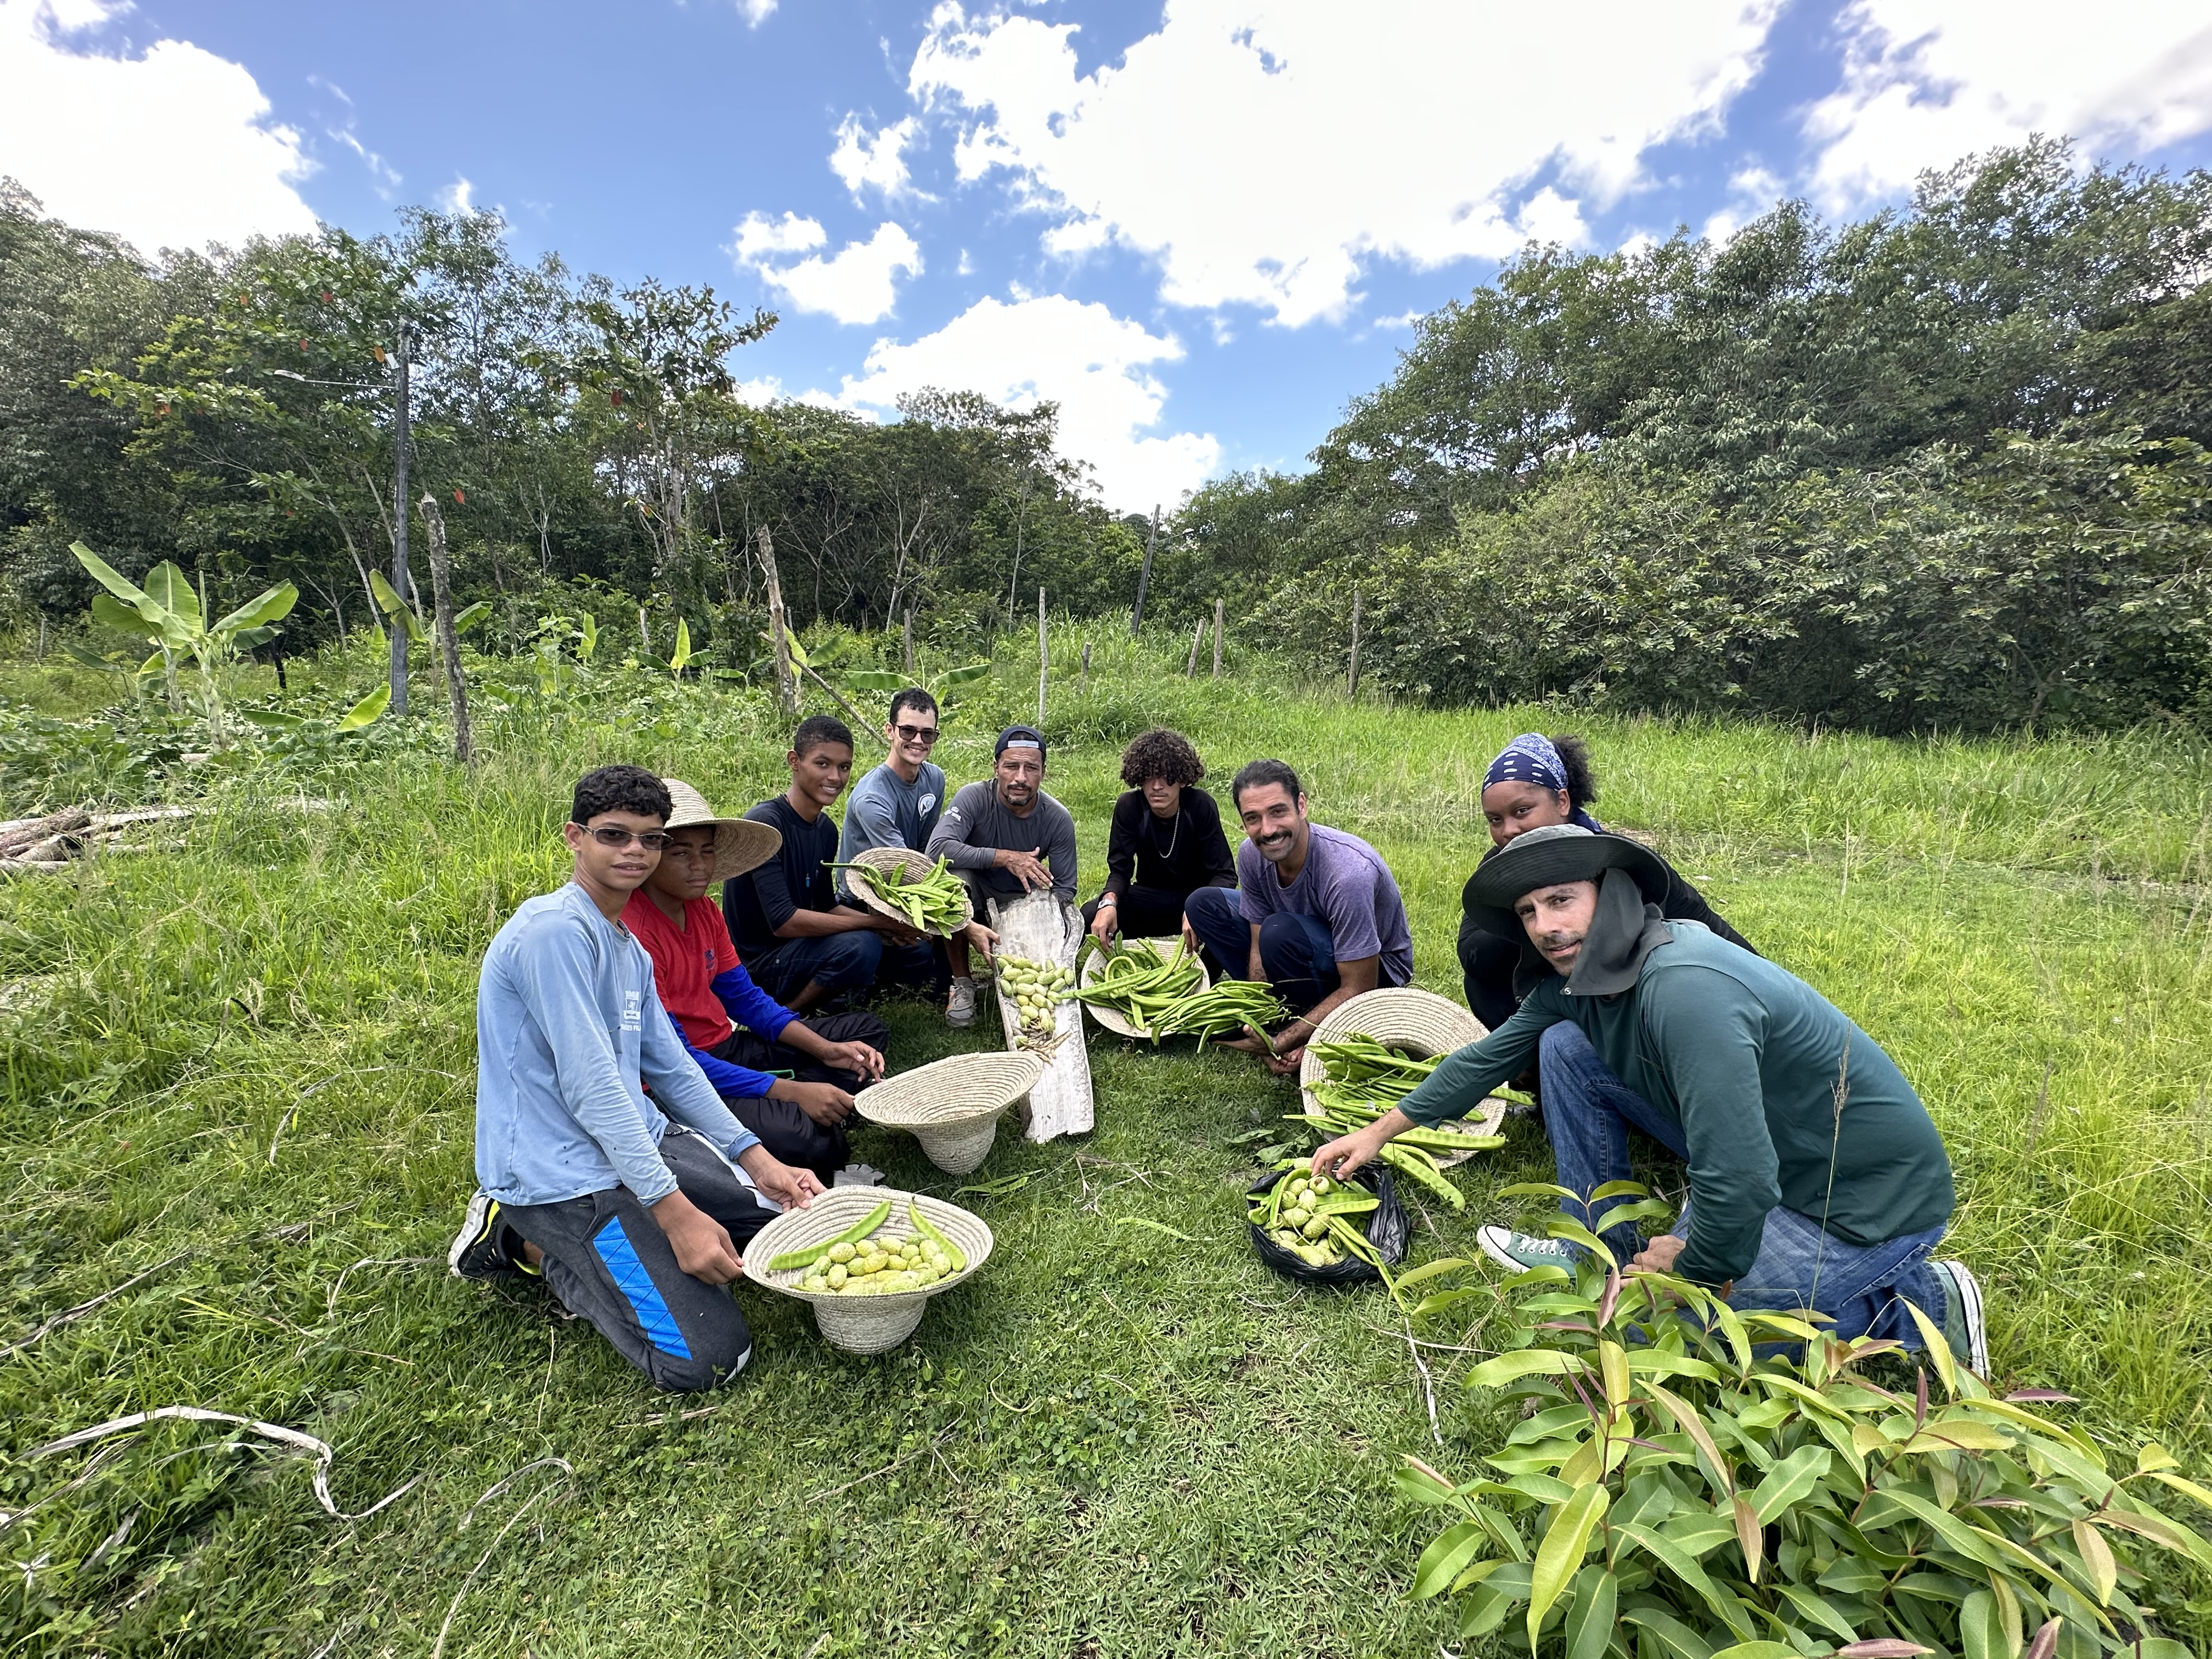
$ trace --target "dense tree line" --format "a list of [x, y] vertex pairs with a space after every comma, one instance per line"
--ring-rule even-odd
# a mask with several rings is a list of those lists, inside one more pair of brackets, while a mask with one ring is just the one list
[[2077, 167], [2064, 144], [2037, 143], [1924, 178], [1910, 208], [1833, 229], [1789, 203], [1720, 244], [1681, 236], [1641, 250], [1589, 258], [1535, 248], [1473, 295], [1429, 315], [1390, 382], [1353, 403], [1303, 476], [1244, 475], [1209, 486], [1187, 504], [1177, 529], [1252, 611], [1320, 659], [1341, 660], [1353, 581], [1363, 586], [1366, 665], [1399, 690], [1454, 701], [1563, 694], [1643, 708], [1737, 709], [1887, 729], [2178, 717], [2212, 728], [2212, 176]]
[[[1790, 202], [1721, 242], [1689, 237], [1601, 256], [1534, 246], [1487, 285], [1427, 316], [1389, 383], [1354, 400], [1302, 473], [1232, 476], [1195, 492], [1162, 536], [1148, 611], [1176, 621], [1225, 599], [1238, 625], [1322, 666], [1340, 666], [1354, 583], [1362, 588], [1366, 671], [1400, 693], [1455, 702], [1555, 695], [1638, 708], [1729, 709], [1886, 729], [2177, 720], [2212, 726], [2212, 176], [2081, 166], [2065, 144], [2039, 142], [1926, 177], [1909, 206], [1836, 228]], [[794, 620], [883, 629], [911, 607], [923, 632], [975, 643], [1026, 613], [1038, 582], [1079, 614], [1123, 608], [1133, 596], [1146, 530], [1098, 505], [1080, 461], [1059, 453], [1051, 406], [1018, 412], [958, 391], [922, 394], [886, 423], [793, 402], [758, 409], [734, 396], [745, 348], [775, 325], [696, 289], [576, 277], [556, 259], [518, 263], [495, 215], [408, 212], [390, 237], [321, 234], [158, 260], [46, 218], [22, 192], [0, 183], [0, 593], [21, 616], [79, 617], [91, 588], [67, 546], [81, 538], [129, 574], [171, 558], [228, 599], [289, 578], [306, 597], [289, 642], [366, 621], [373, 570], [390, 562], [394, 362], [404, 320], [414, 366], [414, 484], [445, 502], [465, 599], [492, 601], [493, 635], [520, 647], [545, 615], [642, 608], [667, 632], [680, 614], [732, 665], [759, 654], [758, 529], [771, 531]]]
[[755, 532], [770, 530], [793, 619], [878, 629], [911, 607], [922, 629], [986, 635], [1045, 583], [1060, 606], [1087, 610], [1127, 602], [1142, 554], [1142, 535], [1098, 505], [1080, 465], [1057, 453], [1054, 408], [1011, 411], [968, 392], [922, 393], [889, 423], [793, 403], [754, 407], [736, 398], [734, 368], [776, 319], [739, 314], [709, 289], [577, 278], [553, 257], [529, 265], [513, 258], [496, 215], [407, 212], [396, 235], [362, 240], [334, 228], [218, 253], [147, 259], [116, 241], [48, 220], [21, 190], [0, 183], [0, 570], [18, 610], [65, 620], [82, 613], [93, 589], [68, 546], [81, 538], [130, 575], [170, 558], [226, 599], [289, 579], [304, 595], [289, 642], [364, 623], [375, 613], [371, 574], [391, 564], [396, 387], [403, 326], [410, 361], [411, 498], [430, 489], [443, 507], [465, 599], [492, 601], [493, 632], [520, 646], [546, 612], [645, 607], [672, 632], [675, 616], [738, 664], [759, 653], [762, 582]]

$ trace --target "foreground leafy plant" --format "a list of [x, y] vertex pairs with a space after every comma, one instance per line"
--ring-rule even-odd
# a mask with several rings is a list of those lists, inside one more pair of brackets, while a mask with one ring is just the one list
[[1403, 1494], [1457, 1515], [1419, 1558], [1414, 1594], [1462, 1595], [1462, 1632], [1485, 1636], [1524, 1604], [1523, 1627], [1505, 1640], [1582, 1659], [1771, 1659], [1830, 1653], [1864, 1659], [1931, 1652], [1994, 1659], [2129, 1652], [2148, 1659], [2185, 1659], [2184, 1644], [2150, 1634], [2134, 1553], [2142, 1541], [2212, 1570], [2212, 1545], [2148, 1501], [2160, 1486], [2212, 1509], [2212, 1492], [2182, 1477], [2161, 1447], [2146, 1443], [2117, 1480], [2089, 1437], [2027, 1409], [2068, 1397], [2039, 1390], [1999, 1396], [1954, 1363], [1940, 1328], [1913, 1309], [1945, 1397], [1933, 1403], [1926, 1370], [1911, 1396], [1877, 1384], [1857, 1368], [1899, 1343], [1838, 1340], [1803, 1318], [1734, 1309], [1705, 1289], [1668, 1277], [1626, 1278], [1602, 1260], [1572, 1280], [1558, 1267], [1521, 1274], [1508, 1286], [1534, 1290], [1519, 1312], [1556, 1345], [1509, 1351], [1474, 1369], [1467, 1381], [1527, 1403], [1528, 1414], [1487, 1462], [1495, 1474], [1459, 1483], [1416, 1458], [1398, 1476]]

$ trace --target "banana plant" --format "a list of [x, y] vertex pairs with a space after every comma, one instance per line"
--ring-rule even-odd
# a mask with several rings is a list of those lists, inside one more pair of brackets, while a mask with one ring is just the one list
[[963, 689], [988, 677], [991, 665], [987, 660], [954, 667], [933, 678], [884, 670], [849, 670], [843, 677], [848, 685], [858, 690], [889, 694], [915, 685], [929, 691], [939, 705], [943, 719], [949, 721]]
[[165, 560], [149, 571], [143, 588], [119, 574], [82, 543], [72, 543], [71, 552], [106, 591], [94, 596], [91, 612], [101, 624], [149, 640], [156, 649], [137, 670], [142, 677], [160, 671], [172, 709], [181, 713], [186, 698], [179, 679], [179, 665], [189, 658], [198, 678], [189, 694], [207, 724], [212, 746], [224, 747], [228, 738], [222, 681], [241, 653], [273, 639], [282, 631], [275, 624], [291, 611], [300, 597], [296, 586], [289, 581], [272, 587], [217, 621], [208, 622], [202, 599], [179, 568]]

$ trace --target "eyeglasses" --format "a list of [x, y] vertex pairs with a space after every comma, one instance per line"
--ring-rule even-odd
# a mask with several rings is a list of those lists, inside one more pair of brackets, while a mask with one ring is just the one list
[[939, 737], [939, 727], [922, 727], [900, 723], [894, 726], [896, 733], [902, 740], [933, 745]]
[[589, 827], [579, 826], [601, 845], [612, 849], [626, 848], [633, 841], [647, 850], [659, 853], [667, 846], [671, 839], [668, 834], [659, 831], [635, 832], [612, 826]]

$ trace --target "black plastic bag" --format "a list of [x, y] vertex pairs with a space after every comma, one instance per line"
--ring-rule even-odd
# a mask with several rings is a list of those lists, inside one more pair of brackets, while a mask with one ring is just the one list
[[[1403, 1259], [1409, 1240], [1410, 1227], [1407, 1213], [1396, 1197], [1391, 1171], [1379, 1164], [1368, 1164], [1345, 1179], [1364, 1187], [1380, 1200], [1377, 1207], [1368, 1213], [1365, 1237], [1384, 1261], [1394, 1266]], [[1352, 1255], [1328, 1267], [1316, 1267], [1273, 1242], [1258, 1224], [1249, 1224], [1252, 1244], [1262, 1262], [1277, 1273], [1299, 1283], [1340, 1287], [1381, 1281], [1381, 1274], [1369, 1263]], [[1249, 1190], [1248, 1201], [1264, 1198], [1280, 1180], [1289, 1179], [1293, 1171], [1272, 1172]]]

